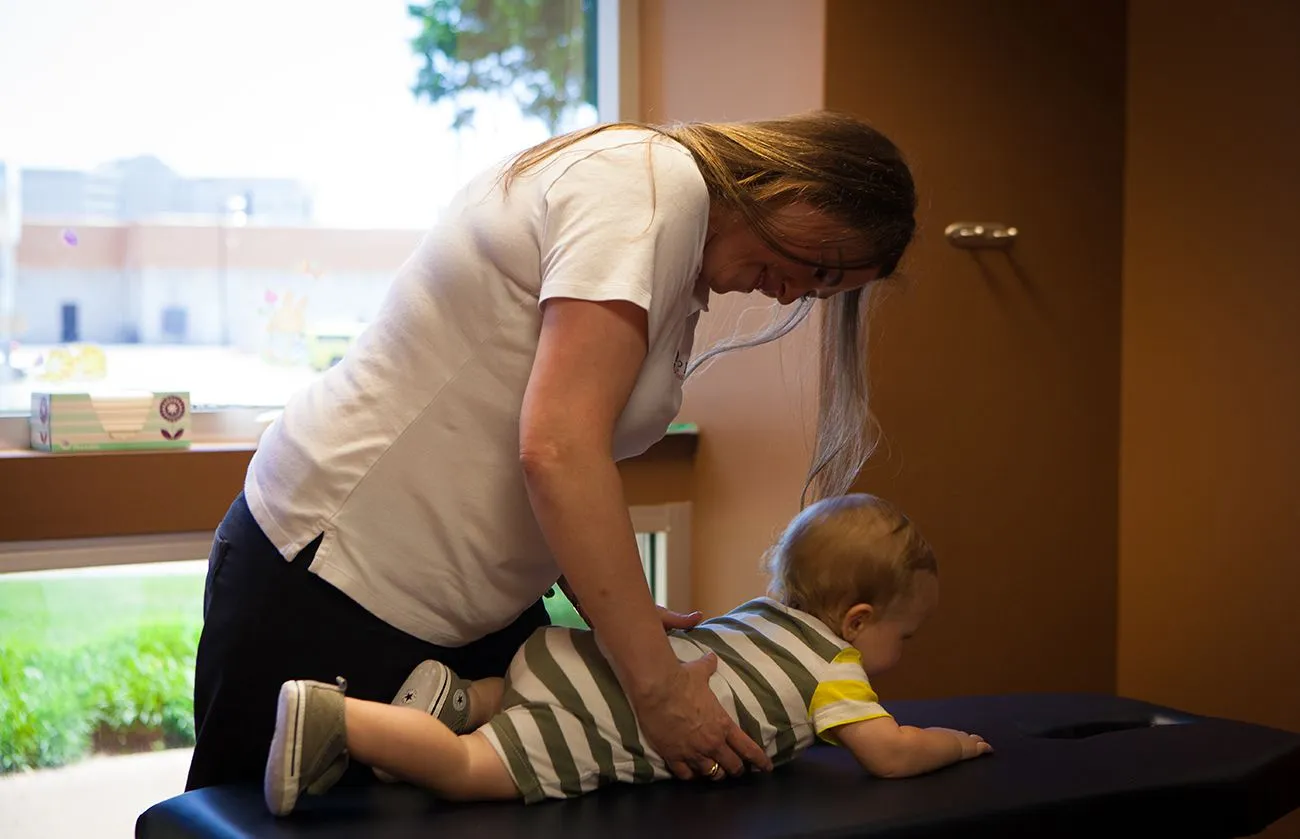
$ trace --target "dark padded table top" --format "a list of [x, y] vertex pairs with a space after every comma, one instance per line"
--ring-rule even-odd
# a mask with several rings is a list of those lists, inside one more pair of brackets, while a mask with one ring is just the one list
[[445, 837], [652, 837], [656, 839], [818, 837], [912, 839], [1032, 836], [1096, 838], [1124, 830], [1145, 835], [1215, 839], [1252, 835], [1300, 805], [1300, 734], [1223, 719], [1201, 717], [1109, 695], [1029, 694], [891, 703], [889, 707], [901, 724], [960, 728], [985, 736], [997, 753], [908, 780], [878, 780], [863, 773], [846, 750], [819, 745], [774, 773], [717, 783], [668, 781], [642, 786], [617, 785], [572, 801], [449, 805], [418, 789], [401, 785], [338, 789], [322, 797], [304, 797], [292, 816], [277, 819], [266, 812], [259, 787], [219, 787], [190, 792], [155, 805], [139, 817], [136, 836], [142, 839], [229, 839], [246, 836], [307, 839]]

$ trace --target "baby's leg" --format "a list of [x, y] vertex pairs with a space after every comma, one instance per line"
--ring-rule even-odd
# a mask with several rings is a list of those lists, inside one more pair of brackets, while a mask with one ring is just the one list
[[469, 719], [467, 731], [473, 731], [485, 724], [493, 717], [500, 712], [504, 690], [504, 679], [497, 677], [488, 677], [471, 682], [468, 691], [470, 696]]
[[[436, 718], [457, 734], [471, 732], [484, 724], [500, 710], [504, 679], [495, 677], [472, 681], [463, 679], [445, 665], [434, 660], [426, 660], [414, 668], [395, 696], [391, 704], [423, 711]], [[372, 768], [376, 777], [388, 784], [399, 779], [377, 766]]]
[[413, 708], [346, 698], [345, 711], [348, 750], [355, 759], [396, 777], [431, 790], [443, 798], [462, 801], [512, 799], [519, 798], [520, 794], [506, 767], [484, 736], [475, 733], [457, 735], [436, 718]]

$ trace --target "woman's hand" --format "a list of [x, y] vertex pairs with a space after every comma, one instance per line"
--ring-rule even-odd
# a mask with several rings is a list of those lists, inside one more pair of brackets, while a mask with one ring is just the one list
[[688, 614], [684, 614], [672, 611], [660, 606], [655, 606], [665, 630], [684, 629], [690, 629], [700, 622], [702, 615], [699, 611], [694, 611]]
[[650, 746], [663, 757], [670, 771], [679, 779], [686, 780], [696, 777], [718, 780], [724, 777], [742, 775], [748, 766], [767, 771], [772, 769], [771, 759], [726, 713], [707, 683], [717, 667], [716, 654], [709, 653], [701, 658], [682, 664], [672, 678], [657, 685], [653, 693], [632, 698], [639, 724]]

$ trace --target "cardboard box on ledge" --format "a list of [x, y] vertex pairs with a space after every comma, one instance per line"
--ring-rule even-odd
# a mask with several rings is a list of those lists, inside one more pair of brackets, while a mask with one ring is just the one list
[[191, 441], [189, 392], [159, 391], [100, 393], [33, 392], [30, 420], [30, 441], [32, 449], [50, 452], [76, 452], [175, 449], [189, 448]]

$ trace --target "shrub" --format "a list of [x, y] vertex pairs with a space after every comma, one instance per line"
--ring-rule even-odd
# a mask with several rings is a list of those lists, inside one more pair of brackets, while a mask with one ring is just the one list
[[85, 753], [89, 745], [90, 724], [77, 692], [76, 668], [71, 656], [61, 652], [46, 652], [39, 649], [12, 647], [0, 641], [0, 774], [23, 769], [58, 766], [76, 759]]
[[87, 755], [93, 749], [121, 751], [188, 746], [195, 742], [192, 717], [193, 669], [200, 626], [195, 622], [156, 622], [64, 649], [30, 645], [0, 644], [0, 772], [62, 765]]

